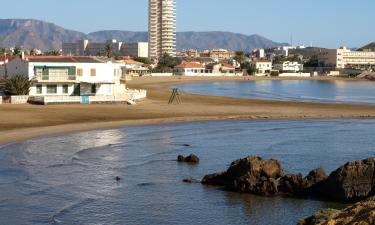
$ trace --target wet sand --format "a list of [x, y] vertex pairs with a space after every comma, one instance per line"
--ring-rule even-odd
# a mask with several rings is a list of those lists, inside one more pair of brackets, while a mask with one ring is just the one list
[[[135, 78], [127, 83], [129, 88], [140, 88], [148, 90], [148, 99], [134, 106], [122, 105], [54, 105], [46, 106], [24, 105], [0, 105], [0, 144], [24, 140], [39, 136], [54, 135], [61, 133], [139, 125], [178, 122], [185, 122], [207, 120], [252, 119], [315, 119], [354, 118], [368, 118], [375, 117], [375, 105], [361, 105], [318, 103], [292, 102], [235, 98], [200, 95], [181, 93], [182, 104], [167, 105], [171, 92], [169, 84], [208, 81], [244, 80], [244, 77], [182, 77], [147, 77], [145, 78]], [[350, 80], [343, 78], [331, 78], [306, 78], [317, 80]], [[281, 78], [250, 78], [254, 80], [275, 79]], [[302, 78], [293, 78], [299, 80]]]

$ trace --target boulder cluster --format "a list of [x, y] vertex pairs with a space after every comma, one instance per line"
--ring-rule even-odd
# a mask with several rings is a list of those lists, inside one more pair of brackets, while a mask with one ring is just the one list
[[193, 154], [190, 155], [186, 157], [185, 157], [181, 155], [178, 156], [177, 159], [178, 162], [183, 162], [193, 164], [198, 164], [200, 160], [199, 161], [199, 157]]
[[227, 170], [226, 172], [207, 175], [203, 178], [202, 183], [206, 185], [210, 185], [221, 186], [231, 191], [269, 196], [278, 195], [301, 196], [308, 196], [329, 199], [339, 201], [354, 201], [363, 199], [375, 195], [375, 158], [370, 158], [362, 161], [350, 162], [339, 168], [328, 176], [322, 168], [316, 169], [312, 171], [305, 177], [301, 174], [285, 174], [282, 167], [278, 161], [272, 159], [266, 160], [255, 156], [251, 156], [246, 158], [234, 161]]

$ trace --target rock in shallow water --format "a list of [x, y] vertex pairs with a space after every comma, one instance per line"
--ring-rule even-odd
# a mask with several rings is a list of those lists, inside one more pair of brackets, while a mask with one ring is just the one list
[[276, 194], [295, 196], [311, 196], [331, 199], [341, 201], [349, 201], [361, 199], [371, 196], [375, 194], [375, 158], [349, 163], [335, 171], [328, 177], [322, 168], [311, 171], [305, 178], [300, 174], [288, 174], [284, 175], [282, 167], [276, 160], [263, 160], [262, 158], [254, 156], [250, 156], [246, 158], [234, 161], [226, 172], [207, 175], [202, 179], [202, 184], [211, 185], [222, 186], [229, 190], [240, 192], [271, 196]]
[[200, 160], [199, 161], [199, 157], [193, 154], [190, 155], [186, 157], [185, 157], [181, 155], [178, 156], [177, 159], [178, 162], [184, 162], [194, 164], [198, 164]]
[[251, 193], [263, 195], [272, 195], [278, 192], [278, 180], [281, 176], [283, 172], [281, 165], [275, 160], [263, 160], [261, 157], [251, 156], [246, 158], [238, 160], [233, 162], [227, 171], [223, 173], [213, 174], [205, 176], [202, 181], [203, 184], [212, 185], [224, 186], [229, 189], [235, 191], [247, 193]]
[[360, 161], [350, 162], [339, 168], [335, 171], [331, 173], [331, 175], [320, 184], [317, 189], [318, 195], [336, 200], [354, 201], [359, 200], [375, 195], [375, 158], [370, 158], [365, 160]]

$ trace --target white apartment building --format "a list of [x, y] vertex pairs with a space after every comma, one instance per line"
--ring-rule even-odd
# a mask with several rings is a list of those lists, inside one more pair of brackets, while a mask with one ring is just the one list
[[176, 56], [176, 0], [149, 0], [149, 57], [157, 59], [166, 53], [174, 57]]
[[120, 96], [125, 93], [126, 89], [125, 83], [121, 81], [122, 73], [122, 64], [118, 63], [113, 63], [109, 61], [102, 61], [96, 58], [90, 57], [75, 57], [53, 56], [26, 56], [24, 59], [18, 58], [8, 63], [7, 66], [8, 76], [23, 74], [33, 81], [30, 91], [30, 96]]
[[262, 59], [258, 59], [260, 60], [255, 60], [250, 62], [256, 70], [255, 75], [258, 76], [265, 76], [270, 74], [272, 69], [272, 61], [270, 60]]
[[375, 52], [356, 51], [352, 51], [346, 48], [347, 47], [343, 47], [338, 49], [322, 49], [318, 56], [319, 60], [319, 64], [326, 67], [335, 67], [341, 69], [348, 68], [352, 68], [363, 69], [375, 66]]
[[99, 43], [91, 42], [88, 40], [79, 40], [75, 43], [63, 43], [62, 46], [63, 55], [68, 56], [106, 56], [106, 49], [109, 44], [113, 54], [122, 56], [141, 57], [148, 57], [148, 43], [146, 42], [131, 43], [119, 42], [116, 40], [108, 40], [107, 42]]
[[274, 64], [273, 67], [276, 70], [278, 70], [282, 72], [290, 72], [295, 73], [303, 71], [303, 64], [296, 62], [295, 62], [286, 61], [279, 64]]

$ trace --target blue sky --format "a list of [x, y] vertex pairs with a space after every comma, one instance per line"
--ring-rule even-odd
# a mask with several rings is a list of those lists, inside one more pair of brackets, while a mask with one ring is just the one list
[[[374, 18], [375, 0], [232, 0], [177, 0], [177, 31], [228, 31], [246, 34], [258, 34], [278, 42], [290, 42], [290, 37], [293, 36], [294, 43], [308, 45], [312, 42], [314, 46], [331, 47], [337, 47], [344, 45], [351, 47], [360, 47], [375, 40]], [[30, 18], [43, 20], [55, 23], [66, 28], [86, 32], [115, 29], [120, 30], [143, 31], [147, 30], [147, 10], [148, 0], [18, 0], [1, 2], [0, 18]]]

